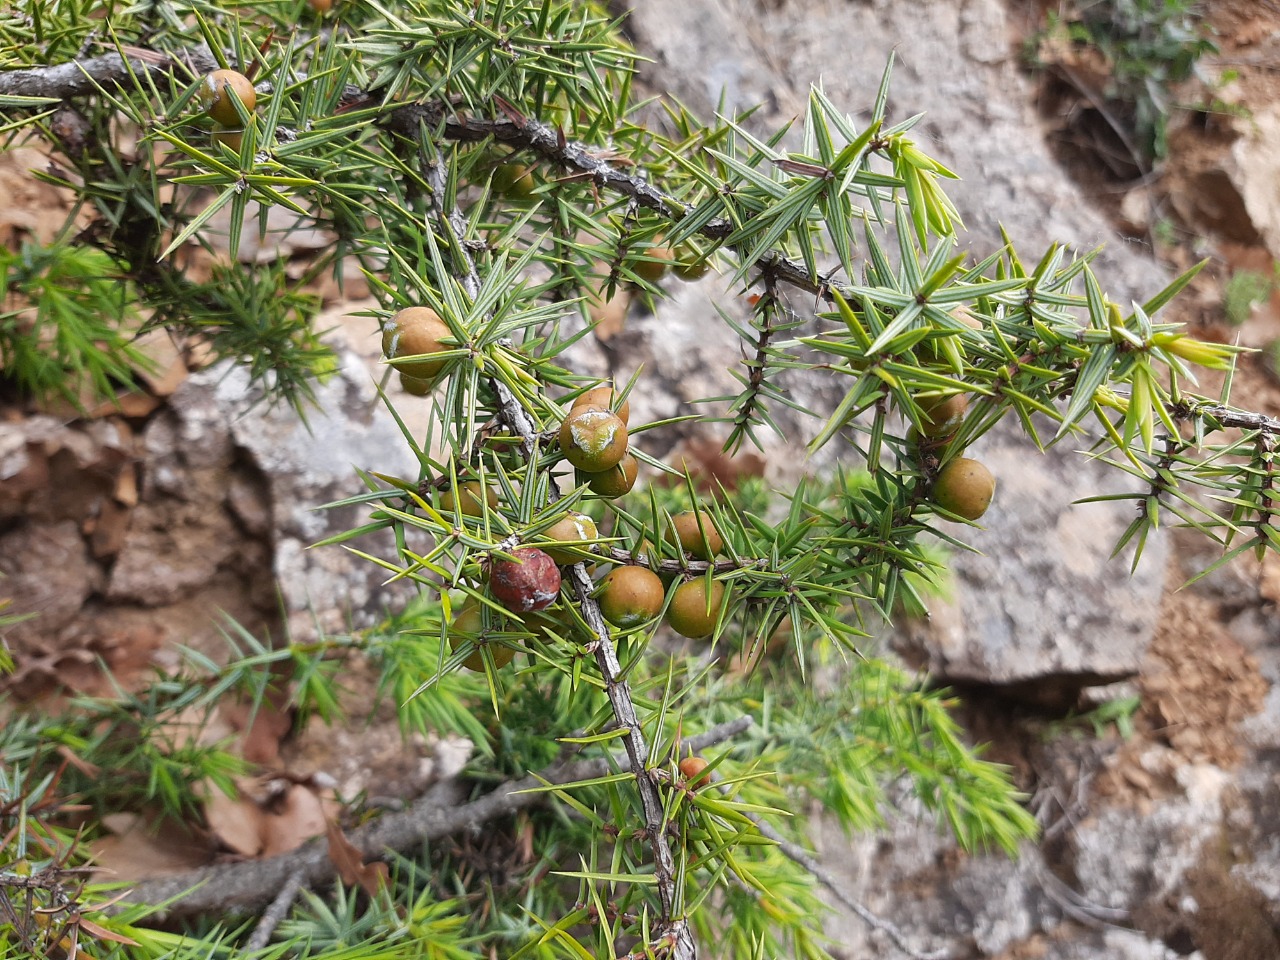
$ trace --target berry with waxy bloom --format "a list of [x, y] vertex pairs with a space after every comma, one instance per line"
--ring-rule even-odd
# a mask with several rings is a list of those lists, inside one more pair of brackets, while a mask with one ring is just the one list
[[606, 408], [594, 406], [575, 407], [562, 423], [559, 434], [560, 445], [566, 459], [575, 467], [585, 472], [600, 473], [616, 466], [627, 455], [628, 439], [626, 425], [618, 415]]

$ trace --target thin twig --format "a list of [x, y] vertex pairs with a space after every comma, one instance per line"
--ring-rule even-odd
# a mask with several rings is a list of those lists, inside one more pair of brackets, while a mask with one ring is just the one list
[[[758, 814], [748, 811], [745, 815], [754, 822], [761, 835], [776, 843], [780, 852], [807, 870], [844, 905], [860, 917], [868, 926], [885, 934], [898, 949], [913, 960], [951, 960], [959, 955], [950, 948], [941, 948], [931, 951], [920, 951], [911, 946], [902, 930], [891, 921], [875, 913], [851, 895], [840, 882], [802, 847], [786, 839]], [[718, 779], [718, 775], [712, 772], [713, 779]]]
[[95, 94], [100, 87], [107, 89], [151, 74], [162, 76], [170, 74], [179, 68], [190, 71], [193, 77], [217, 69], [220, 64], [206, 47], [192, 47], [175, 57], [137, 48], [128, 48], [128, 57], [118, 53], [111, 53], [85, 60], [77, 60], [57, 65], [0, 71], [0, 95], [40, 97], [65, 100]]
[[1047, 896], [1056, 903], [1066, 916], [1090, 928], [1124, 930], [1131, 929], [1122, 925], [1130, 918], [1129, 910], [1108, 907], [1091, 901], [1065, 883], [1050, 870], [1041, 859], [1037, 858], [1034, 867], [1035, 874]]
[[290, 874], [283, 887], [264, 913], [246, 945], [246, 952], [251, 953], [265, 948], [275, 930], [288, 913], [303, 886], [304, 874], [299, 869]]
[[776, 279], [770, 271], [762, 274], [765, 291], [757, 306], [760, 318], [754, 358], [742, 360], [748, 369], [746, 389], [740, 402], [728, 443], [740, 444], [744, 438], [751, 436], [751, 431], [757, 412], [762, 405], [766, 369], [772, 338], [778, 329], [774, 321], [775, 314], [782, 309]]
[[[492, 119], [458, 114], [451, 103], [425, 103], [393, 106], [384, 121], [388, 127], [417, 141], [423, 124], [446, 139], [461, 142], [473, 142], [490, 138], [516, 149], [530, 150], [546, 161], [590, 178], [595, 185], [629, 197], [635, 204], [670, 217], [684, 217], [692, 208], [643, 178], [629, 173], [608, 162], [595, 147], [563, 137], [563, 132], [533, 119]], [[165, 55], [130, 47], [130, 60], [114, 53], [86, 61], [0, 72], [0, 95], [24, 95], [69, 99], [93, 94], [98, 88], [128, 82], [135, 73], [165, 74], [179, 68], [197, 74], [216, 69], [219, 64], [206, 47], [195, 47], [176, 55]], [[772, 251], [759, 259], [755, 265], [782, 281], [831, 301], [833, 290], [849, 293], [844, 287], [811, 275], [803, 265]], [[731, 221], [716, 217], [701, 228], [700, 234], [710, 239], [723, 239], [736, 229]], [[361, 98], [360, 90], [343, 93], [346, 99]]]
[[[504, 783], [477, 800], [463, 804], [464, 787], [454, 779], [437, 785], [418, 798], [407, 810], [386, 815], [351, 832], [348, 838], [367, 860], [386, 856], [388, 851], [405, 852], [432, 840], [478, 829], [484, 824], [546, 801], [545, 784], [566, 784], [596, 777], [630, 763], [629, 754], [619, 753], [595, 759], [554, 765], [539, 774]], [[248, 913], [269, 902], [296, 873], [302, 876], [302, 884], [311, 888], [331, 879], [336, 873], [324, 838], [313, 839], [291, 853], [268, 859], [217, 865], [142, 882], [127, 894], [130, 903], [167, 903], [162, 914], [170, 918], [208, 913]], [[730, 739], [752, 726], [752, 717], [744, 716], [688, 739], [692, 749], [702, 749]]]
[[1269, 435], [1280, 435], [1280, 419], [1257, 413], [1237, 411], [1219, 404], [1184, 401], [1172, 406], [1170, 411], [1176, 419], [1189, 419], [1194, 418], [1214, 421], [1223, 428], [1237, 428], [1247, 430], [1256, 430]]

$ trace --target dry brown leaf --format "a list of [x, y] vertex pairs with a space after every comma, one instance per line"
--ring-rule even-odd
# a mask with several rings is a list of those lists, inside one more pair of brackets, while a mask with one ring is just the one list
[[132, 946], [140, 946], [137, 942], [123, 935], [107, 929], [78, 915], [75, 922], [81, 931], [87, 933], [96, 939]]
[[180, 873], [206, 865], [212, 858], [212, 848], [182, 824], [165, 817], [157, 826], [137, 814], [112, 814], [103, 817], [102, 823], [114, 834], [94, 841], [90, 846], [96, 870], [108, 874], [107, 879], [127, 882]]
[[374, 861], [366, 864], [360, 851], [347, 839], [338, 825], [331, 821], [327, 828], [328, 850], [329, 856], [344, 884], [351, 886], [359, 885], [369, 896], [374, 896], [386, 885], [389, 873], [387, 864], [381, 861]]
[[321, 798], [309, 788], [291, 783], [276, 811], [268, 813], [264, 820], [262, 857], [269, 857], [292, 851], [310, 839], [326, 832], [327, 819]]
[[132, 508], [137, 505], [139, 498], [137, 471], [136, 465], [132, 463], [126, 463], [118, 476], [113, 496], [117, 503], [123, 506]]
[[118, 415], [134, 418], [146, 417], [159, 406], [160, 400], [150, 393], [138, 391], [130, 391], [119, 394], [111, 399], [102, 401], [91, 409], [87, 415], [91, 418]]
[[159, 398], [169, 397], [187, 377], [188, 372], [180, 351], [173, 341], [172, 335], [165, 330], [155, 329], [142, 334], [134, 342], [153, 363], [151, 370], [138, 370], [137, 374], [153, 395]]
[[267, 816], [258, 803], [241, 792], [237, 798], [228, 797], [222, 790], [210, 785], [203, 806], [205, 820], [210, 830], [222, 844], [232, 851], [247, 857], [257, 857], [262, 851]]
[[164, 749], [176, 750], [190, 745], [207, 746], [226, 740], [235, 732], [230, 724], [223, 718], [220, 707], [214, 707], [211, 713], [205, 706], [193, 706], [185, 709], [172, 719], [156, 725], [154, 739], [157, 745]]
[[88, 778], [95, 778], [101, 776], [101, 768], [77, 755], [68, 747], [64, 744], [57, 748], [56, 753]]
[[118, 554], [123, 547], [131, 515], [131, 510], [114, 499], [104, 498], [100, 503], [99, 514], [92, 519], [92, 528], [86, 521], [85, 532], [90, 534], [90, 541], [92, 553], [95, 559], [101, 559]]

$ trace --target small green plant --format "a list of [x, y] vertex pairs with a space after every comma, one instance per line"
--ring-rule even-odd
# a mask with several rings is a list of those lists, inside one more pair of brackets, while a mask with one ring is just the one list
[[1226, 319], [1233, 326], [1239, 326], [1249, 319], [1254, 306], [1266, 300], [1276, 288], [1277, 274], [1274, 270], [1272, 275], [1250, 270], [1240, 270], [1233, 273], [1224, 284], [1223, 293], [1223, 308]]
[[20, 390], [45, 400], [59, 396], [78, 404], [80, 385], [88, 385], [100, 396], [112, 396], [116, 387], [132, 385], [136, 371], [148, 369], [148, 360], [130, 341], [140, 323], [134, 291], [122, 267], [97, 248], [60, 242], [45, 246], [27, 241], [16, 252], [0, 248], [0, 316], [0, 370]]
[[1151, 231], [1153, 240], [1161, 247], [1170, 248], [1176, 246], [1180, 240], [1178, 225], [1171, 218], [1161, 217], [1154, 222]]
[[1190, 78], [1199, 58], [1217, 51], [1197, 13], [1198, 0], [1082, 0], [1066, 13], [1049, 12], [1046, 29], [1030, 41], [1034, 49], [1044, 37], [1058, 34], [1070, 42], [1095, 48], [1106, 58], [1110, 83], [1102, 93], [1109, 102], [1124, 106], [1130, 112], [1135, 141], [1148, 160], [1163, 158], [1167, 152], [1166, 130], [1170, 111], [1175, 105], [1171, 93], [1173, 86]]
[[1045, 732], [1045, 739], [1052, 739], [1069, 731], [1078, 737], [1086, 729], [1091, 730], [1094, 737], [1100, 739], [1106, 737], [1113, 727], [1122, 740], [1130, 738], [1134, 732], [1133, 718], [1141, 707], [1141, 697], [1136, 694], [1106, 701], [1087, 711], [1072, 714], [1048, 725]]

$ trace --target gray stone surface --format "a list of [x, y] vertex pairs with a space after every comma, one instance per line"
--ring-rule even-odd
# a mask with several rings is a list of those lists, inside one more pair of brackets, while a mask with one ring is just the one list
[[[140, 532], [118, 561], [112, 587], [122, 591], [121, 578], [140, 589], [151, 569], [150, 591], [186, 589], [229, 561], [237, 540], [225, 532], [234, 529], [269, 543], [274, 586], [294, 637], [372, 624], [403, 591], [382, 589], [386, 572], [340, 548], [307, 549], [318, 541], [367, 521], [367, 508], [318, 509], [325, 504], [363, 492], [356, 468], [416, 477], [417, 464], [391, 418], [380, 407], [369, 368], [358, 355], [342, 343], [337, 374], [317, 389], [317, 402], [303, 424], [288, 406], [267, 407], [249, 388], [247, 372], [221, 365], [193, 374], [172, 398], [171, 408], [148, 429], [147, 442], [154, 461], [154, 485], [163, 495], [154, 508], [170, 520], [179, 516], [193, 556], [170, 578], [158, 564], [177, 549], [146, 542]], [[389, 544], [372, 538], [354, 545], [375, 554], [395, 555]], [[191, 490], [203, 481], [216, 485], [217, 490]], [[175, 501], [192, 505], [191, 517]], [[191, 536], [203, 528], [205, 537]]]
[[0, 587], [4, 592], [0, 595], [15, 601], [9, 613], [34, 615], [38, 618], [10, 631], [12, 641], [21, 648], [26, 640], [52, 634], [71, 623], [79, 613], [82, 605], [98, 584], [97, 572], [90, 560], [85, 542], [73, 520], [64, 520], [47, 526], [22, 525], [0, 537]]
[[[1104, 287], [1121, 303], [1156, 292], [1167, 279], [1143, 249], [1120, 242], [1055, 163], [1041, 139], [1029, 85], [1014, 61], [1005, 26], [1006, 10], [998, 0], [904, 4], [883, 0], [763, 3], [721, 0], [691, 6], [680, 0], [655, 0], [637, 7], [630, 22], [641, 48], [654, 62], [647, 70], [648, 81], [708, 115], [716, 103], [714, 76], [750, 77], [729, 91], [733, 107], [748, 93], [768, 107], [751, 122], [768, 129], [804, 111], [810, 83], [820, 83], [830, 99], [864, 121], [889, 56], [897, 57], [890, 97], [891, 121], [927, 111], [917, 133], [924, 146], [963, 177], [947, 187], [970, 230], [961, 242], [979, 257], [999, 247], [1000, 224], [1032, 262], [1057, 240], [1083, 251], [1108, 243], [1096, 266]], [[1131, 503], [1069, 506], [1077, 498], [1132, 489], [1131, 479], [1081, 458], [1070, 441], [1042, 456], [1012, 430], [985, 438], [973, 451], [995, 471], [1000, 485], [984, 531], [954, 530], [980, 552], [956, 558], [960, 591], [955, 608], [938, 610], [933, 623], [900, 639], [899, 647], [942, 679], [997, 684], [1037, 701], [1070, 702], [1081, 687], [1133, 675], [1149, 640], [1163, 580], [1164, 545], [1158, 534], [1132, 580], [1125, 558], [1109, 559], [1112, 546], [1132, 515]], [[707, 320], [715, 315], [699, 293], [676, 288], [651, 317], [631, 316], [619, 356], [677, 384], [655, 414], [682, 413], [679, 394], [735, 392], [724, 367], [739, 362], [739, 345]], [[811, 376], [787, 383], [813, 409], [829, 409], [842, 393], [842, 384]], [[783, 483], [808, 466], [797, 448], [777, 453], [785, 441], [767, 435], [774, 480]], [[788, 441], [804, 442], [817, 428], [782, 412]], [[746, 309], [733, 298], [720, 298], [730, 311]]]
[[1082, 687], [1113, 682], [1138, 673], [1159, 605], [1167, 555], [1166, 539], [1160, 535], [1151, 539], [1135, 572], [1130, 576], [1131, 549], [1114, 559], [1109, 554], [1132, 518], [1132, 503], [1071, 504], [1074, 498], [1133, 490], [1133, 479], [1075, 454], [1039, 453], [1019, 434], [1003, 427], [984, 438], [971, 450], [999, 478], [995, 504], [983, 519], [987, 528], [976, 533], [954, 525], [945, 526], [980, 552], [955, 557], [957, 585], [955, 601], [934, 603], [929, 620], [904, 624], [893, 642], [908, 660], [929, 670], [939, 681], [999, 685], [1008, 693], [1048, 707], [1070, 708]]

